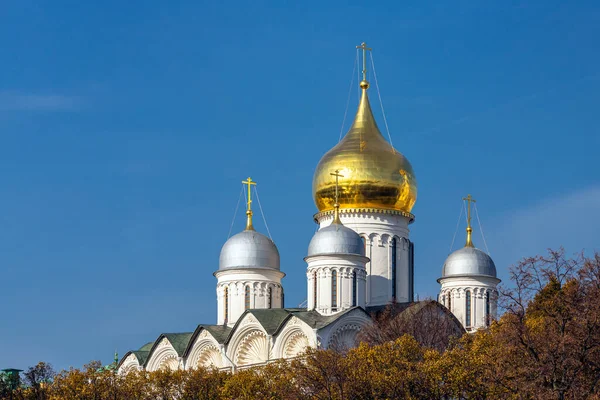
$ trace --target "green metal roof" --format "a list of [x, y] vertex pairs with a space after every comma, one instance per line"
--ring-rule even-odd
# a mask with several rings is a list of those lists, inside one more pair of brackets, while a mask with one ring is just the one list
[[194, 332], [189, 332], [187, 333], [168, 333], [162, 334], [156, 342], [157, 343], [163, 338], [161, 337], [166, 337], [169, 341], [179, 356], [181, 357], [185, 351], [190, 340]]
[[197, 337], [203, 329], [210, 333], [215, 340], [220, 344], [225, 343], [231, 332], [232, 328], [225, 325], [198, 325], [188, 343], [188, 345], [184, 353], [184, 357], [188, 355]]
[[306, 310], [295, 312], [294, 311], [293, 315], [300, 319], [312, 328], [315, 329], [321, 329], [331, 324], [336, 321], [341, 317], [346, 314], [355, 310], [359, 310], [364, 313], [363, 309], [359, 307], [353, 307], [333, 315], [325, 316], [321, 314], [314, 310], [306, 311]]
[[144, 365], [150, 353], [149, 351], [144, 351], [138, 350], [136, 351], [132, 351], [131, 353], [135, 355], [140, 365]]
[[154, 341], [151, 341], [142, 346], [139, 350], [140, 351], [147, 351], [149, 352], [153, 346], [154, 345]]

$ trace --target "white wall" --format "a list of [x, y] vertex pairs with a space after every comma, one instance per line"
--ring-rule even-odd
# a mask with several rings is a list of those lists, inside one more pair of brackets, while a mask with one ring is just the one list
[[[366, 287], [366, 305], [371, 306], [388, 304], [394, 296], [398, 302], [405, 302], [412, 301], [411, 295], [413, 291], [410, 285], [411, 281], [409, 261], [410, 247], [408, 226], [411, 218], [408, 214], [378, 211], [361, 211], [340, 209], [340, 218], [344, 225], [356, 231], [366, 242], [366, 256], [371, 260], [366, 265], [367, 278]], [[392, 251], [391, 246], [393, 238], [396, 238], [396, 290], [395, 297], [392, 291]], [[320, 213], [315, 216], [321, 228], [330, 225], [333, 219], [333, 212], [329, 213]]]
[[[250, 309], [265, 309], [269, 308], [269, 300], [271, 300], [271, 308], [283, 308], [283, 289], [281, 285], [281, 280], [284, 275], [282, 272], [271, 269], [256, 269], [220, 270], [214, 273], [218, 281], [216, 290], [217, 296], [217, 324], [224, 324], [233, 325], [246, 309], [246, 287], [249, 287], [250, 293]], [[228, 306], [228, 317], [225, 322], [225, 295], [227, 287], [229, 297]]]

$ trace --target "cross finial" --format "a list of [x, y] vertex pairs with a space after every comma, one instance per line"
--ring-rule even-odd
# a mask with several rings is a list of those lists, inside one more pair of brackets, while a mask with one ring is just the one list
[[331, 176], [335, 176], [336, 181], [335, 182], [335, 193], [334, 214], [334, 219], [332, 223], [339, 224], [341, 224], [341, 221], [339, 217], [339, 206], [340, 208], [339, 201], [339, 178], [344, 176], [339, 173], [340, 171], [335, 169], [334, 173], [330, 173]]
[[367, 68], [367, 64], [366, 60], [367, 58], [367, 51], [371, 51], [373, 49], [368, 47], [367, 48], [366, 42], [363, 42], [360, 46], [356, 46], [357, 49], [362, 49], [363, 51], [363, 71], [362, 69], [363, 78], [362, 82], [360, 84], [361, 88], [366, 89], [369, 87], [366, 76]]
[[242, 181], [243, 184], [247, 185], [247, 208], [246, 212], [247, 218], [246, 230], [254, 230], [252, 222], [252, 217], [253, 213], [251, 207], [252, 200], [251, 195], [251, 189], [252, 185], [256, 185], [257, 183], [250, 178], [252, 177], [248, 177], [246, 181]]
[[471, 194], [467, 194], [469, 195], [462, 200], [467, 201], [467, 237], [465, 247], [474, 247], [473, 243], [472, 242], [472, 237], [471, 216], [471, 205], [476, 202], [476, 200], [472, 198]]

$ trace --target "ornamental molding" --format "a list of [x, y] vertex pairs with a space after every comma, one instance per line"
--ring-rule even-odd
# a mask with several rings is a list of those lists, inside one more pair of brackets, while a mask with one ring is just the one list
[[243, 327], [244, 326], [252, 324], [258, 324], [258, 320], [251, 314], [248, 314], [242, 323]]
[[[399, 210], [382, 209], [376, 208], [343, 208], [339, 210], [341, 216], [346, 215], [357, 217], [362, 217], [366, 219], [372, 219], [383, 220], [384, 215], [398, 215], [409, 219], [409, 224], [413, 223], [416, 217], [411, 213]], [[325, 218], [333, 218], [334, 210], [327, 210], [314, 214], [313, 218], [316, 223]]]
[[268, 361], [270, 353], [270, 346], [268, 337], [260, 330], [252, 330], [244, 336], [237, 346], [234, 359], [235, 363], [238, 367], [254, 364], [261, 363]]
[[301, 354], [306, 351], [309, 346], [309, 340], [307, 336], [301, 331], [296, 331], [288, 337], [284, 346], [283, 355], [282, 353], [283, 358], [290, 358], [295, 357]]

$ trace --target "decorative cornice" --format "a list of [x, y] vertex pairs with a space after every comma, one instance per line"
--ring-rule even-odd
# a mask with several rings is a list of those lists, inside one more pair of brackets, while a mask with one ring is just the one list
[[[370, 213], [375, 213], [393, 215], [399, 215], [404, 217], [409, 218], [409, 224], [413, 223], [416, 217], [411, 213], [399, 210], [386, 209], [372, 208], [344, 208], [339, 210], [341, 215], [347, 214]], [[314, 214], [313, 219], [318, 224], [320, 219], [327, 216], [333, 216], [335, 210], [331, 209]]]

